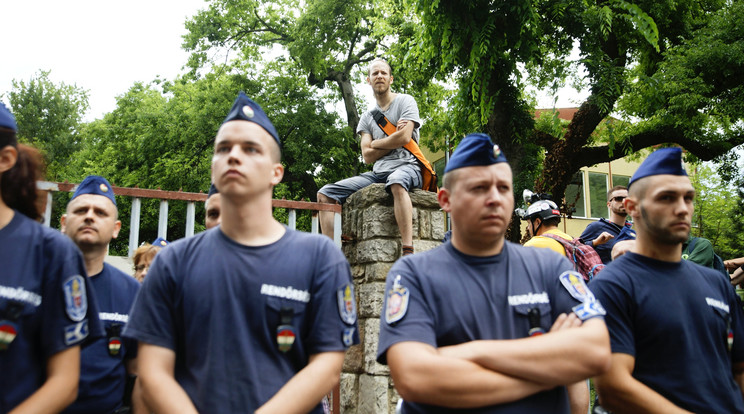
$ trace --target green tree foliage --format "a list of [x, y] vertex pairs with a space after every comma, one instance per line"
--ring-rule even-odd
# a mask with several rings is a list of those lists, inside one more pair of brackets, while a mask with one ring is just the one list
[[374, 36], [373, 30], [375, 11], [370, 2], [362, 0], [317, 0], [313, 1], [279, 0], [268, 2], [253, 0], [212, 0], [207, 9], [200, 12], [185, 24], [189, 32], [184, 38], [184, 47], [193, 52], [188, 66], [196, 70], [236, 50], [239, 55], [233, 60], [239, 63], [261, 60], [264, 54], [275, 55], [286, 51], [310, 85], [322, 88], [328, 83], [334, 83], [337, 87], [335, 95], [343, 100], [347, 116], [347, 124], [354, 134], [360, 117], [352, 86], [361, 76], [357, 65], [371, 61], [381, 39]]
[[77, 149], [78, 139], [82, 118], [88, 108], [88, 91], [73, 85], [68, 85], [64, 83], [56, 84], [49, 79], [50, 71], [40, 71], [29, 80], [12, 80], [12, 89], [8, 94], [9, 102], [18, 124], [18, 135], [20, 140], [33, 145], [43, 152], [47, 162], [47, 175], [49, 179], [55, 180], [65, 176], [66, 167], [72, 155]]
[[725, 259], [729, 259], [744, 256], [744, 233], [742, 228], [744, 221], [744, 210], [742, 206], [742, 195], [733, 196], [736, 192], [731, 185], [721, 180], [714, 167], [707, 163], [703, 163], [695, 166], [691, 174], [691, 180], [696, 190], [695, 210], [693, 221], [695, 225], [692, 231], [693, 236], [705, 237], [711, 241], [717, 253]]
[[[304, 82], [288, 73], [291, 66], [273, 64], [266, 67], [266, 73], [252, 71], [248, 68], [233, 69], [225, 68], [195, 80], [186, 77], [170, 82], [145, 84], [139, 83], [117, 99], [117, 106], [114, 111], [87, 125], [82, 131], [82, 147], [75, 157], [68, 180], [76, 182], [90, 174], [104, 175], [116, 186], [197, 192], [204, 192], [209, 188], [214, 136], [240, 90], [244, 91], [262, 106], [276, 127], [283, 145], [284, 180], [277, 190], [278, 196], [290, 199], [310, 199], [315, 197], [320, 184], [350, 175], [358, 155], [346, 152], [351, 135], [336, 114], [326, 111]], [[157, 234], [158, 202], [143, 202], [140, 240], [152, 240]], [[183, 237], [185, 217], [185, 203], [170, 203], [168, 238]], [[128, 217], [131, 202], [125, 199], [119, 206], [120, 216]], [[118, 251], [126, 251], [127, 239], [123, 238], [111, 246]], [[197, 218], [203, 217], [203, 205], [197, 209]]]
[[[535, 185], [538, 191], [563, 194], [572, 176], [582, 167], [612, 160], [650, 146], [669, 143], [681, 144], [698, 159], [708, 160], [722, 155], [744, 141], [741, 131], [742, 27], [734, 23], [743, 19], [741, 1], [728, 2], [720, 0], [634, 1], [615, 0], [595, 2], [569, 0], [541, 1], [522, 0], [507, 2], [439, 0], [435, 1], [401, 0], [402, 7], [407, 7], [416, 26], [415, 34], [402, 40], [403, 60], [422, 69], [422, 76], [442, 81], [456, 82], [459, 92], [448, 104], [451, 132], [457, 137], [473, 130], [485, 130], [501, 145], [509, 158], [515, 173], [515, 187], [530, 183], [530, 175], [540, 174]], [[544, 129], [534, 124], [532, 100], [524, 92], [528, 85], [556, 90], [568, 80], [591, 92], [565, 129]], [[596, 131], [610, 113], [618, 110], [634, 118], [634, 125], [615, 123], [602, 135]], [[576, 62], [570, 56], [575, 47], [580, 54]], [[539, 168], [543, 152], [545, 168]]]

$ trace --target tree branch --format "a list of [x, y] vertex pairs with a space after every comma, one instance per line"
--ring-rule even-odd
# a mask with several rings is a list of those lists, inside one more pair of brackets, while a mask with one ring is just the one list
[[628, 153], [656, 145], [667, 143], [676, 143], [703, 161], [707, 161], [724, 154], [734, 147], [744, 143], [744, 134], [729, 136], [725, 140], [712, 143], [703, 143], [684, 136], [684, 131], [678, 128], [664, 127], [654, 131], [643, 132], [632, 136], [616, 144], [611, 156], [608, 145], [584, 148], [579, 152], [578, 159], [583, 160], [581, 167], [615, 160], [623, 157]]

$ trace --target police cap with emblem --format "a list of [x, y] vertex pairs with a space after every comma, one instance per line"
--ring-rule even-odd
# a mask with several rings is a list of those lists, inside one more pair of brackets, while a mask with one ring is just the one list
[[277, 131], [265, 113], [259, 105], [248, 97], [245, 93], [241, 91], [235, 101], [229, 113], [223, 122], [223, 124], [235, 120], [243, 120], [255, 123], [259, 125], [271, 135], [280, 146], [281, 146]]
[[114, 195], [113, 189], [109, 182], [104, 177], [92, 175], [85, 178], [76, 189], [70, 201], [71, 201], [81, 195], [89, 194], [100, 195], [108, 198], [116, 207], [116, 201]]
[[454, 152], [445, 168], [445, 174], [456, 169], [473, 166], [485, 166], [508, 161], [498, 146], [493, 144], [489, 136], [482, 133], [473, 133], [464, 137]]
[[643, 178], [656, 175], [669, 175], [686, 176], [688, 175], [684, 167], [681, 156], [682, 152], [681, 148], [677, 147], [671, 148], [663, 148], [654, 152], [647, 157], [636, 171], [631, 178], [628, 185], [629, 190], [631, 185], [637, 181]]

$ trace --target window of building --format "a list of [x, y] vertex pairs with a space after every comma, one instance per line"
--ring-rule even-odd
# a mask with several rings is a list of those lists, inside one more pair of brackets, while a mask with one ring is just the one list
[[627, 188], [630, 178], [629, 176], [619, 175], [612, 174], [612, 181], [613, 187], [619, 185], [624, 186]]
[[578, 171], [572, 178], [571, 183], [566, 187], [565, 200], [567, 207], [573, 209], [572, 217], [586, 217], [585, 205], [583, 187], [584, 189], [584, 175], [582, 171]]
[[589, 183], [589, 190], [590, 212], [592, 218], [609, 218], [609, 213], [607, 203], [608, 179], [608, 175], [603, 173], [590, 172], [588, 173]]

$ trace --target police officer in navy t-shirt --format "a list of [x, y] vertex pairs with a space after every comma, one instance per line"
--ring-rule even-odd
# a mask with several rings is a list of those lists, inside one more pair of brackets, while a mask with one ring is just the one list
[[[77, 400], [63, 412], [73, 414], [102, 414], [113, 413], [122, 407], [128, 376], [136, 376], [136, 341], [122, 339], [122, 331], [128, 320], [131, 307], [140, 285], [133, 277], [104, 262], [110, 241], [118, 236], [121, 227], [113, 188], [105, 178], [98, 176], [88, 176], [78, 186], [67, 206], [66, 213], [61, 218], [61, 231], [73, 240], [83, 254], [89, 280], [93, 286], [99, 307], [99, 316], [105, 331], [105, 335], [81, 349], [81, 375]], [[132, 403], [135, 413], [144, 409], [139, 392], [135, 392]]]
[[284, 175], [278, 133], [261, 108], [241, 92], [216, 135], [212, 163], [212, 179], [221, 196], [221, 225], [191, 237], [174, 242], [157, 255], [135, 303], [125, 334], [140, 341], [140, 376], [148, 405], [154, 412], [193, 413], [323, 413], [322, 399], [338, 383], [346, 349], [358, 341], [356, 307], [349, 265], [340, 250], [326, 237], [291, 230], [274, 219], [272, 213], [272, 191]]
[[88, 339], [102, 335], [96, 302], [87, 279], [81, 254], [71, 241], [57, 231], [43, 226], [37, 222], [40, 215], [35, 204], [38, 166], [25, 147], [17, 143], [15, 118], [0, 102], [0, 404], [0, 413], [57, 413], [74, 401], [78, 388], [81, 344]]
[[570, 413], [567, 386], [603, 372], [609, 361], [609, 338], [602, 316], [604, 312], [578, 273], [571, 271], [572, 265], [565, 257], [547, 249], [528, 248], [506, 241], [505, 236], [514, 208], [511, 168], [497, 146], [485, 134], [472, 134], [465, 137], [454, 152], [445, 171], [443, 188], [437, 197], [443, 210], [450, 213], [453, 224], [452, 239], [433, 250], [399, 259], [388, 274], [378, 349], [378, 361], [389, 365], [395, 387], [405, 401], [401, 408], [403, 413]]
[[602, 406], [616, 413], [656, 412], [661, 413], [693, 412], [698, 413], [743, 413], [742, 378], [744, 371], [744, 317], [740, 303], [727, 278], [716, 271], [682, 259], [682, 247], [690, 232], [695, 191], [682, 164], [681, 148], [664, 148], [654, 152], [643, 162], [630, 180], [628, 197], [624, 201], [626, 209], [633, 219], [636, 236], [635, 244], [631, 251], [613, 261], [589, 285], [607, 310], [606, 320], [611, 339], [612, 359], [610, 370], [595, 380]]

